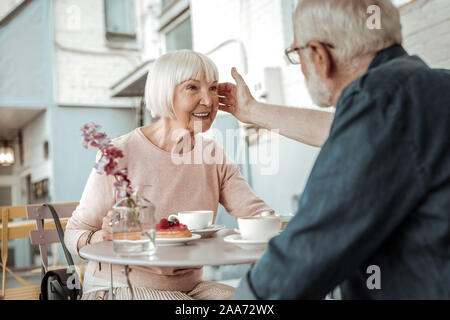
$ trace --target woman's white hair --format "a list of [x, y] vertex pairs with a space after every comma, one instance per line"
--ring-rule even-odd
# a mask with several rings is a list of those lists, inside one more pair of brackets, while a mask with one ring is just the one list
[[165, 54], [156, 60], [149, 71], [146, 82], [145, 93], [145, 101], [147, 109], [151, 112], [152, 116], [175, 118], [173, 103], [174, 94], [174, 90], [177, 85], [188, 80], [200, 80], [203, 72], [208, 82], [218, 81], [218, 70], [214, 62], [206, 56], [200, 53], [189, 50], [180, 50]]
[[[390, 0], [300, 0], [294, 16], [294, 23], [297, 46], [303, 46], [313, 40], [334, 45], [333, 53], [339, 65], [350, 68], [357, 62], [357, 58], [367, 54], [375, 53], [392, 45], [402, 43], [401, 23], [398, 10]], [[369, 7], [374, 5], [378, 6], [380, 14], [381, 29], [369, 29], [367, 22], [371, 14], [367, 12]]]

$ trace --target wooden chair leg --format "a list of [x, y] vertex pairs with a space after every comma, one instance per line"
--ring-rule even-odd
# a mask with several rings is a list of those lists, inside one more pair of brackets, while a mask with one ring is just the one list
[[2, 221], [2, 250], [1, 254], [2, 264], [2, 297], [5, 297], [6, 283], [6, 266], [8, 255], [8, 229], [9, 215], [9, 211], [8, 209], [4, 209], [1, 213]]
[[59, 243], [54, 243], [53, 246], [53, 250], [54, 248], [53, 252], [54, 256], [53, 261], [53, 266], [57, 266], [58, 264], [59, 248]]
[[[4, 267], [5, 264], [7, 260], [6, 258], [5, 260], [2, 252], [2, 292], [1, 296], [4, 297], [5, 297], [6, 281], [6, 267]], [[3, 252], [3, 249], [2, 250]]]
[[[6, 271], [10, 274], [18, 281], [25, 286], [31, 286], [31, 284], [24, 279], [13, 272], [12, 270], [5, 266]], [[3, 264], [1, 262], [0, 266], [3, 268]]]

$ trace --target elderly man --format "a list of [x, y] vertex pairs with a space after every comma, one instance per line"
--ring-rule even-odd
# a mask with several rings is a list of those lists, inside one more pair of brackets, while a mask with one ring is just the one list
[[[266, 105], [255, 102], [241, 76], [233, 69], [232, 74], [238, 85], [221, 84], [219, 90], [222, 109], [233, 114], [241, 121], [254, 123], [267, 128], [279, 128], [283, 135], [314, 145], [323, 145], [300, 200], [297, 213], [281, 234], [271, 240], [264, 255], [242, 280], [235, 293], [236, 299], [321, 299], [338, 285], [344, 299], [450, 299], [450, 71], [430, 69], [419, 57], [408, 55], [401, 45], [402, 37], [398, 11], [389, 0], [300, 0], [295, 13], [295, 42], [286, 52], [292, 63], [300, 63], [310, 93], [316, 104], [323, 107], [336, 106], [334, 118], [325, 112]], [[376, 4], [381, 12], [381, 29], [367, 28], [367, 7]]]

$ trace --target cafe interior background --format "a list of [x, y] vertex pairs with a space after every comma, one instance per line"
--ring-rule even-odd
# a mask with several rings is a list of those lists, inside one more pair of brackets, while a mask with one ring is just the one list
[[[146, 111], [143, 100], [144, 86], [149, 67], [156, 58], [169, 51], [187, 48], [201, 52], [212, 58], [218, 66], [221, 81], [232, 81], [229, 70], [234, 66], [242, 73], [255, 97], [268, 103], [315, 108], [307, 92], [299, 67], [290, 65], [284, 55], [284, 49], [292, 44], [292, 15], [298, 0], [0, 0], [0, 163], [0, 206], [53, 202], [71, 202], [79, 200], [94, 161], [96, 151], [82, 149], [79, 129], [90, 120], [100, 124], [109, 137], [116, 137], [156, 120]], [[235, 143], [221, 141], [227, 153], [239, 163], [241, 172], [255, 192], [280, 214], [293, 213], [319, 150], [279, 136], [269, 136], [262, 130], [246, 126], [227, 114], [220, 111], [212, 127], [226, 137], [225, 129], [235, 129], [239, 134]], [[450, 68], [450, 0], [393, 0], [400, 12], [405, 47], [409, 53], [419, 55], [432, 67]], [[31, 282], [39, 283], [39, 250], [30, 245], [29, 239], [16, 239], [9, 242], [8, 266]], [[205, 278], [236, 283], [249, 266], [205, 268]], [[220, 206], [216, 223], [235, 229], [236, 221]], [[62, 261], [61, 252], [52, 247], [53, 261]], [[247, 139], [249, 130], [258, 132], [257, 138]], [[9, 278], [7, 283], [14, 288], [16, 279]], [[258, 161], [251, 161], [255, 153]], [[276, 170], [266, 170], [270, 166]]]

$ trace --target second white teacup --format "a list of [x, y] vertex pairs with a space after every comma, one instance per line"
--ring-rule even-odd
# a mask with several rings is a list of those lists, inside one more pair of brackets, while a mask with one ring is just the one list
[[248, 217], [238, 218], [238, 224], [240, 233], [243, 240], [251, 240], [264, 241], [268, 240], [279, 233], [281, 225], [280, 217], [276, 216], [255, 216], [253, 217]]
[[188, 229], [193, 230], [198, 230], [205, 229], [211, 226], [213, 221], [214, 212], [209, 210], [196, 210], [194, 211], [183, 211], [178, 213], [177, 215], [173, 214], [169, 216], [169, 221], [171, 217], [177, 218], [181, 223], [187, 225]]

